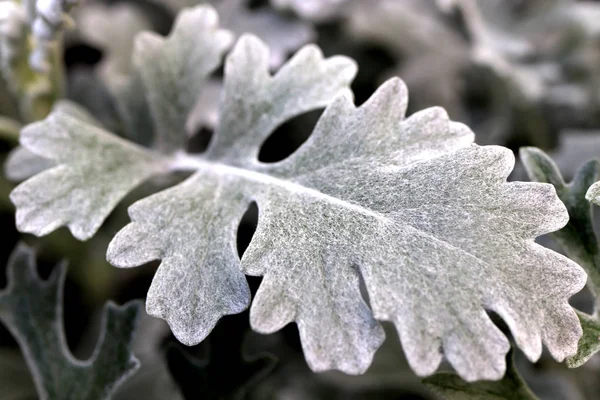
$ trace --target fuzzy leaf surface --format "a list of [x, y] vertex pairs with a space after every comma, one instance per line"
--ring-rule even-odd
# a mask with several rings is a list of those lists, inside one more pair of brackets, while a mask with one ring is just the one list
[[[23, 181], [56, 165], [52, 160], [41, 157], [22, 146], [18, 146], [10, 152], [5, 164], [5, 174], [8, 179], [14, 181]], [[87, 122], [95, 126], [101, 127], [103, 125], [84, 108], [70, 101], [64, 100], [60, 100], [55, 105], [53, 110], [70, 115], [74, 117]]]
[[593, 211], [592, 206], [585, 198], [587, 190], [600, 178], [600, 162], [596, 160], [588, 161], [577, 171], [572, 181], [568, 185], [564, 180], [561, 173], [556, 164], [548, 155], [538, 148], [529, 147], [520, 149], [520, 157], [524, 164], [530, 179], [534, 181], [549, 183], [555, 187], [559, 197], [566, 207], [570, 215], [569, 223], [562, 229], [551, 234], [559, 242], [568, 256], [584, 268], [588, 275], [590, 288], [597, 297], [600, 293], [600, 248], [593, 224]]
[[121, 307], [109, 302], [105, 307], [100, 338], [93, 354], [89, 360], [81, 361], [74, 358], [69, 351], [65, 339], [62, 317], [63, 312], [62, 299], [66, 269], [64, 265], [57, 267], [47, 281], [42, 281], [37, 274], [33, 251], [23, 245], [19, 245], [10, 258], [8, 268], [8, 286], [0, 292], [0, 319], [9, 330], [20, 345], [33, 376], [40, 399], [108, 399], [115, 389], [139, 368], [139, 363], [130, 350], [131, 341], [141, 304], [135, 300]]
[[183, 148], [187, 137], [185, 128], [188, 117], [194, 106], [208, 76], [221, 65], [222, 58], [233, 42], [233, 35], [228, 31], [219, 29], [217, 12], [210, 6], [201, 5], [190, 9], [183, 10], [178, 16], [171, 34], [165, 38], [150, 32], [142, 32], [136, 37], [133, 54], [133, 71], [127, 84], [118, 94], [121, 111], [131, 138], [140, 142], [145, 142], [149, 129], [153, 134], [153, 146], [163, 152], [171, 153]]
[[588, 315], [582, 312], [577, 312], [583, 329], [583, 335], [579, 341], [577, 353], [566, 359], [567, 365], [571, 368], [576, 368], [582, 365], [600, 350], [600, 321], [598, 317], [598, 306], [600, 302], [600, 249], [593, 225], [593, 212], [591, 204], [585, 198], [587, 190], [600, 178], [600, 163], [596, 160], [588, 161], [578, 170], [570, 183], [566, 184], [555, 162], [541, 150], [536, 148], [521, 148], [520, 156], [525, 166], [530, 179], [540, 182], [547, 182], [555, 186], [559, 197], [566, 206], [570, 216], [569, 223], [562, 229], [551, 234], [559, 242], [568, 256], [579, 263], [588, 273], [588, 287], [596, 298], [596, 309], [593, 315]]
[[[345, 57], [335, 57], [325, 60], [315, 47], [309, 45], [300, 51], [274, 76], [270, 76], [268, 68], [268, 49], [256, 37], [246, 36], [240, 40], [227, 62], [226, 71], [225, 96], [221, 110], [218, 132], [206, 155], [198, 159], [183, 155], [179, 162], [182, 168], [201, 169], [181, 184], [136, 203], [128, 210], [134, 223], [125, 228], [109, 248], [108, 257], [113, 264], [123, 267], [131, 267], [156, 259], [163, 259], [149, 291], [146, 306], [149, 314], [166, 319], [179, 340], [188, 345], [202, 342], [222, 315], [238, 313], [246, 309], [250, 301], [250, 292], [240, 267], [236, 244], [236, 233], [239, 222], [250, 202], [248, 195], [237, 188], [238, 178], [228, 171], [245, 171], [231, 168], [224, 164], [209, 162], [210, 158], [227, 158], [233, 162], [243, 162], [257, 156], [261, 143], [283, 122], [307, 111], [323, 107], [337, 95], [350, 96], [348, 86], [356, 70], [354, 63]], [[247, 145], [252, 147], [252, 153], [247, 151]]]
[[[148, 295], [148, 313], [167, 319], [179, 340], [190, 345], [203, 339], [221, 315], [238, 312], [251, 301], [243, 273], [264, 277], [251, 308], [252, 328], [263, 333], [275, 332], [290, 322], [297, 322], [307, 363], [316, 371], [338, 369], [351, 374], [364, 373], [385, 336], [377, 320], [389, 320], [395, 323], [412, 369], [421, 376], [432, 375], [445, 355], [464, 380], [501, 379], [510, 343], [485, 313], [492, 309], [507, 322], [519, 346], [531, 360], [538, 360], [544, 342], [557, 361], [575, 353], [582, 328], [567, 299], [583, 287], [586, 277], [582, 269], [568, 259], [534, 243], [534, 237], [563, 228], [569, 217], [551, 184], [505, 182], [515, 162], [511, 152], [501, 147], [473, 145], [473, 133], [462, 124], [451, 122], [442, 108], [430, 108], [406, 118], [407, 90], [399, 79], [388, 80], [363, 106], [355, 107], [340, 81], [352, 79], [354, 66], [339, 56], [325, 61], [313, 47], [303, 49], [273, 77], [268, 72], [268, 52], [256, 38], [242, 37], [229, 57], [225, 69], [225, 86], [218, 127], [206, 153], [199, 156], [181, 155], [176, 164], [196, 171], [189, 179], [174, 187], [135, 203], [130, 209], [131, 223], [115, 237], [108, 249], [109, 262], [129, 268], [156, 259], [163, 259]], [[336, 90], [340, 95], [327, 107], [309, 140], [287, 159], [270, 165], [256, 159], [262, 143], [279, 125], [295, 115], [325, 104]], [[258, 228], [240, 263], [236, 250], [235, 233], [241, 217], [253, 200], [259, 205]], [[360, 293], [360, 275], [364, 278], [372, 308], [368, 307]]]
[[16, 217], [17, 227], [22, 231], [41, 236], [49, 233], [61, 226], [68, 226], [74, 236], [83, 241], [93, 235], [121, 199], [134, 188], [152, 176], [166, 170], [165, 160], [159, 155], [120, 138], [86, 121], [74, 117], [69, 113], [60, 109], [55, 111], [43, 121], [31, 124], [22, 130], [20, 139], [21, 145], [31, 152], [43, 158], [54, 162], [58, 165], [36, 175], [17, 186], [9, 196], [17, 208]]

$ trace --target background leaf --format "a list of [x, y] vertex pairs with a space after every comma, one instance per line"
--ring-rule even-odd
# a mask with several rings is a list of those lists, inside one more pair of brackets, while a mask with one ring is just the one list
[[135, 327], [135, 323], [141, 304], [137, 302], [132, 302], [120, 307], [110, 303], [106, 306], [100, 338], [92, 357], [86, 361], [75, 360], [66, 346], [62, 317], [62, 295], [66, 270], [64, 265], [57, 267], [47, 281], [41, 281], [37, 274], [33, 252], [24, 245], [19, 245], [11, 257], [8, 268], [8, 286], [0, 292], [0, 319], [8, 328], [19, 343], [32, 372], [40, 399], [108, 399], [112, 392], [139, 367], [139, 363], [129, 349]]

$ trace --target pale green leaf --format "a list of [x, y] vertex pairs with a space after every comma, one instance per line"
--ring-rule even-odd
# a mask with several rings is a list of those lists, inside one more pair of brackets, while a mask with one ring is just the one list
[[23, 245], [19, 245], [10, 258], [8, 266], [8, 286], [0, 292], [0, 319], [14, 336], [22, 350], [33, 376], [39, 398], [43, 400], [58, 399], [62, 400], [97, 399], [108, 399], [113, 391], [139, 367], [139, 363], [129, 349], [138, 313], [142, 304], [135, 301], [119, 307], [109, 302], [105, 308], [100, 338], [93, 354], [89, 360], [83, 361], [75, 359], [67, 348], [62, 319], [63, 310], [62, 299], [66, 269], [64, 265], [57, 267], [47, 281], [42, 281], [37, 274], [33, 251]]

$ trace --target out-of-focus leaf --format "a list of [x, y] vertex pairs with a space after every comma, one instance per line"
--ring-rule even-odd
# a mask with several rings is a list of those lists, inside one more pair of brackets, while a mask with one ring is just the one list
[[130, 347], [137, 317], [141, 304], [135, 300], [121, 307], [109, 302], [106, 306], [100, 338], [93, 354], [89, 360], [81, 361], [74, 358], [66, 346], [62, 316], [63, 311], [62, 298], [66, 269], [64, 265], [57, 267], [47, 281], [42, 281], [37, 274], [33, 251], [23, 245], [19, 245], [13, 253], [8, 263], [8, 286], [0, 292], [0, 319], [6, 326], [20, 345], [34, 378], [39, 397], [44, 400], [57, 399], [108, 399], [115, 388], [131, 375], [139, 367], [139, 362], [130, 351]]
[[263, 8], [256, 10], [249, 10], [247, 6], [248, 0], [222, 0], [215, 5], [222, 22], [223, 27], [232, 31], [238, 36], [246, 33], [250, 33], [262, 39], [270, 49], [270, 55], [269, 64], [271, 68], [277, 68], [287, 59], [288, 55], [307, 43], [316, 40], [316, 34], [310, 25], [304, 22], [287, 17], [267, 8]]
[[352, 0], [270, 0], [274, 7], [285, 10], [292, 10], [301, 17], [318, 22], [323, 22], [331, 20], [342, 15], [348, 4], [352, 3]]
[[134, 39], [139, 32], [152, 29], [150, 22], [143, 13], [141, 7], [131, 3], [119, 3], [108, 6], [100, 3], [89, 2], [83, 5], [77, 14], [77, 22], [78, 28], [84, 39], [103, 50], [103, 58], [97, 68], [102, 78], [109, 86], [122, 84], [131, 71], [131, 56], [134, 49]]
[[5, 164], [5, 176], [12, 181], [23, 181], [56, 165], [55, 163], [32, 152], [23, 147], [19, 146], [10, 152]]
[[423, 383], [433, 391], [442, 397], [447, 400], [538, 400], [537, 398], [529, 389], [516, 370], [511, 352], [508, 356], [507, 365], [507, 370], [505, 375], [500, 381], [482, 381], [471, 383], [466, 382], [454, 373], [449, 372], [439, 373], [423, 380]]
[[248, 314], [244, 313], [221, 322], [203, 344], [206, 350], [204, 357], [198, 358], [178, 345], [171, 344], [167, 349], [166, 358], [170, 372], [177, 383], [186, 399], [191, 400], [199, 398], [216, 399], [245, 399], [247, 394], [271, 372], [278, 360], [270, 353], [262, 352], [255, 354], [248, 354], [244, 347], [244, 339], [248, 330]]
[[20, 353], [17, 349], [4, 348], [0, 348], [0, 381], [1, 395], [3, 400], [34, 400], [38, 399], [33, 380], [31, 374], [25, 361]]

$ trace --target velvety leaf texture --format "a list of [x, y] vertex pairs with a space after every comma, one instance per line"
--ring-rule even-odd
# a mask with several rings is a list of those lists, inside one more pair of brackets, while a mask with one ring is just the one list
[[62, 316], [62, 298], [66, 269], [64, 265], [57, 267], [47, 281], [41, 281], [36, 271], [33, 251], [23, 245], [19, 245], [10, 258], [8, 268], [8, 286], [0, 292], [0, 319], [13, 335], [21, 347], [34, 378], [35, 383], [40, 399], [108, 399], [115, 389], [139, 368], [139, 363], [129, 349], [141, 304], [135, 300], [121, 307], [109, 302], [105, 308], [100, 339], [93, 354], [88, 361], [81, 361], [74, 358], [68, 350], [64, 334]]
[[143, 32], [136, 37], [133, 55], [133, 71], [129, 81], [118, 96], [120, 108], [128, 129], [128, 134], [135, 140], [145, 143], [145, 136], [149, 136], [149, 129], [153, 134], [153, 145], [161, 151], [169, 153], [181, 149], [185, 143], [187, 136], [185, 128], [188, 116], [195, 104], [206, 79], [221, 63], [223, 55], [233, 42], [233, 35], [228, 31], [218, 29], [218, 16], [214, 9], [208, 6], [199, 6], [181, 12], [178, 16], [171, 34], [166, 39], [152, 32]]
[[598, 291], [600, 287], [600, 247], [595, 233], [593, 224], [592, 205], [586, 201], [586, 191], [600, 178], [600, 162], [596, 160], [587, 161], [577, 172], [573, 180], [568, 185], [564, 180], [557, 166], [551, 158], [541, 150], [536, 148], [522, 148], [519, 153], [531, 180], [550, 183], [556, 188], [558, 196], [566, 206], [570, 216], [569, 223], [562, 229], [551, 235], [561, 244], [568, 256], [584, 268], [588, 274], [589, 286], [596, 296], [600, 295]]
[[[110, 242], [107, 257], [114, 266], [134, 267], [159, 258], [162, 262], [150, 287], [146, 306], [149, 314], [166, 319], [178, 339], [189, 346], [204, 339], [223, 315], [238, 313], [250, 305], [250, 292], [243, 273], [264, 277], [250, 310], [252, 328], [263, 333], [274, 332], [291, 322], [297, 323], [307, 362], [314, 371], [338, 369], [350, 374], [364, 373], [385, 336], [378, 320], [394, 322], [412, 368], [422, 377], [433, 373], [445, 356], [464, 380], [501, 379], [510, 342], [487, 316], [486, 309], [497, 313], [507, 322], [518, 345], [532, 361], [540, 357], [543, 342], [558, 361], [575, 353], [582, 333], [578, 318], [566, 300], [585, 285], [586, 273], [572, 261], [533, 242], [536, 236], [561, 229], [569, 218], [552, 185], [505, 181], [515, 162], [508, 148], [475, 146], [473, 134], [466, 126], [450, 121], [443, 108], [429, 108], [405, 118], [408, 97], [405, 85], [397, 77], [386, 82], [361, 107], [354, 106], [349, 86], [357, 70], [353, 61], [342, 56], [325, 59], [315, 46], [305, 46], [273, 75], [269, 73], [269, 51], [259, 39], [249, 35], [241, 37], [227, 58], [218, 124], [207, 151], [199, 155], [168, 151], [161, 156], [131, 145], [81, 121], [56, 113], [45, 121], [25, 129], [22, 145], [62, 164], [23, 183], [13, 194], [20, 229], [43, 234], [63, 224], [80, 236], [90, 236], [121, 194], [155, 171], [186, 170], [195, 172], [180, 184], [134, 203], [129, 209], [132, 221]], [[257, 159], [262, 144], [281, 124], [301, 113], [326, 108], [310, 138], [290, 157], [278, 163], [262, 163]], [[152, 63], [174, 66], [151, 68], [153, 82], [172, 104], [170, 94], [194, 73], [185, 60], [157, 51]], [[236, 247], [236, 234], [240, 219], [253, 201], [259, 208], [258, 229], [240, 261]], [[162, 115], [173, 123], [161, 135], [181, 135], [184, 108], [176, 107]], [[370, 308], [360, 294], [361, 275], [368, 291]], [[62, 185], [63, 189], [55, 202], [48, 194]], [[190, 45], [189, 52], [208, 50]], [[68, 132], [70, 141], [56, 141]], [[159, 109], [160, 96], [150, 106]], [[171, 71], [182, 72], [176, 82]], [[154, 36], [148, 46], [159, 45]], [[46, 182], [57, 179], [49, 190]], [[189, 59], [203, 59], [195, 53]]]
[[583, 335], [579, 341], [577, 353], [567, 359], [567, 365], [571, 368], [579, 367], [600, 350], [600, 321], [598, 317], [598, 307], [600, 303], [600, 249], [597, 237], [594, 231], [592, 205], [585, 200], [586, 191], [597, 181], [600, 174], [600, 162], [593, 160], [587, 162], [578, 170], [572, 182], [566, 184], [557, 166], [551, 158], [541, 150], [536, 148], [521, 148], [520, 155], [529, 176], [532, 180], [551, 183], [555, 187], [560, 198], [566, 206], [570, 216], [569, 223], [562, 229], [552, 234], [553, 238], [559, 242], [568, 256], [579, 263], [588, 273], [588, 287], [596, 298], [594, 314], [590, 315], [578, 312], [583, 330]]
[[61, 226], [67, 225], [75, 237], [81, 240], [90, 238], [121, 199], [131, 190], [150, 177], [165, 170], [165, 162], [161, 162], [160, 156], [68, 114], [59, 109], [43, 121], [29, 125], [21, 131], [20, 142], [29, 151], [60, 164], [21, 183], [10, 195], [12, 202], [17, 206], [16, 219], [17, 226], [21, 231], [41, 235], [47, 234]]

